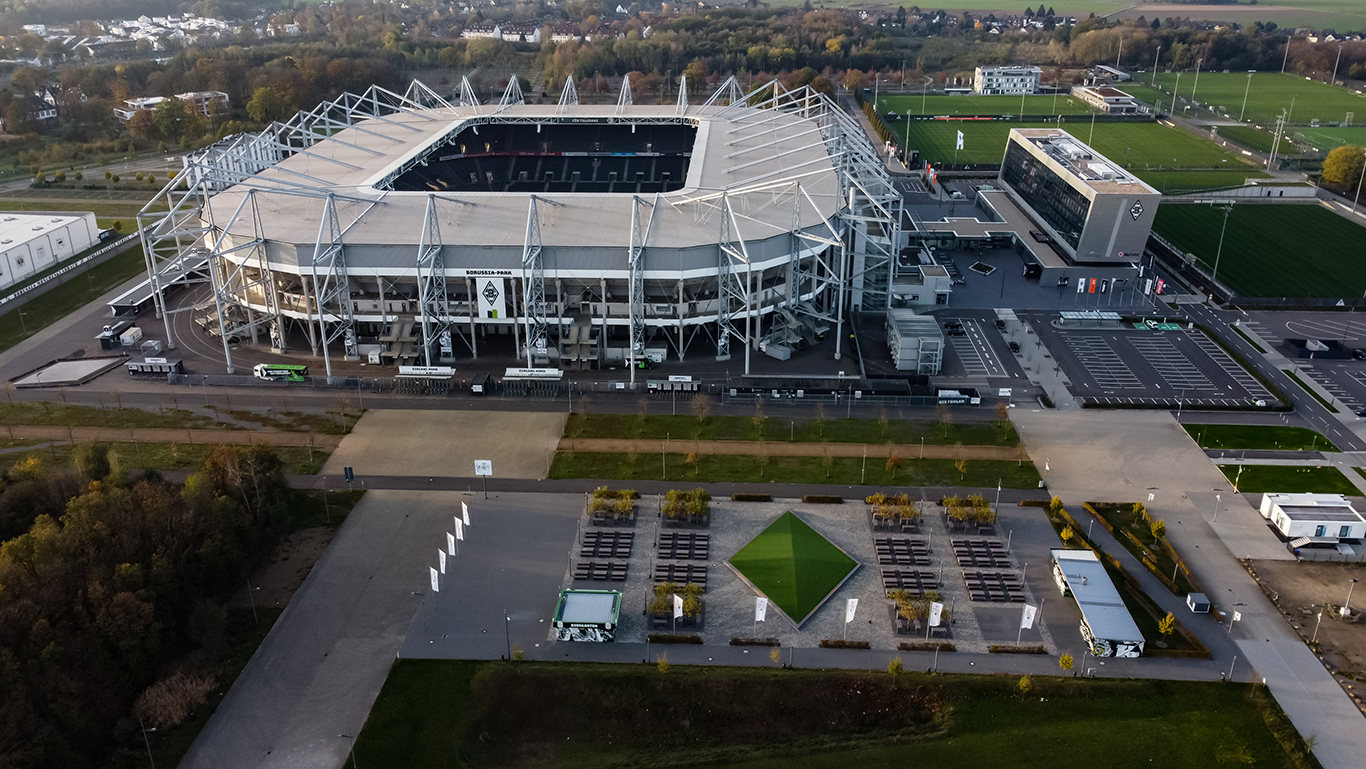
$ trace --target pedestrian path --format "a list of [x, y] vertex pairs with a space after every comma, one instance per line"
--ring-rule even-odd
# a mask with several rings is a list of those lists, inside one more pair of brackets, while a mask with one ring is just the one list
[[576, 438], [562, 438], [556, 450], [611, 453], [684, 453], [693, 452], [706, 455], [755, 455], [784, 456], [885, 457], [953, 459], [962, 458], [977, 460], [1017, 460], [1024, 456], [1019, 446], [970, 446], [925, 444], [774, 442], [710, 440], [608, 439]]

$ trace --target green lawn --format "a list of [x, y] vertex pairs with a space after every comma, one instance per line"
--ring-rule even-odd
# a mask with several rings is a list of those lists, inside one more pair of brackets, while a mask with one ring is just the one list
[[1006, 488], [1038, 488], [1039, 476], [1032, 463], [1003, 460], [969, 460], [963, 473], [956, 469], [952, 459], [923, 459], [905, 458], [900, 469], [887, 469], [885, 459], [870, 456], [865, 463], [861, 457], [831, 457], [827, 466], [825, 457], [772, 456], [765, 462], [763, 457], [755, 455], [696, 455], [692, 463], [687, 463], [688, 454], [671, 453], [662, 458], [657, 454], [558, 451], [555, 455], [550, 472], [550, 478], [576, 478], [628, 480], [658, 480], [700, 482], [756, 482], [917, 487], [934, 486], [981, 488], [995, 487], [999, 481]]
[[1312, 450], [1337, 451], [1336, 445], [1315, 431], [1302, 427], [1278, 425], [1209, 424], [1183, 424], [1184, 429], [1193, 437], [1202, 448], [1238, 450]]
[[1018, 435], [1008, 421], [950, 423], [922, 422], [888, 419], [885, 425], [874, 419], [814, 419], [760, 418], [739, 416], [710, 416], [701, 421], [691, 416], [608, 414], [573, 414], [568, 417], [563, 436], [571, 438], [614, 438], [714, 440], [899, 444], [915, 444], [923, 441], [932, 445], [995, 445], [1016, 446], [1020, 443]]
[[1021, 696], [1015, 677], [908, 673], [898, 677], [872, 671], [674, 666], [661, 675], [654, 666], [401, 659], [394, 664], [356, 743], [356, 765], [372, 769], [517, 766], [598, 769], [605, 767], [723, 766], [762, 769], [928, 766], [967, 769], [1094, 769], [1206, 769], [1215, 765], [1253, 765], [1269, 769], [1307, 769], [1316, 765], [1265, 686], [1200, 682], [1035, 676], [1028, 696]]
[[1231, 483], [1237, 479], [1236, 485], [1239, 493], [1312, 493], [1357, 495], [1361, 492], [1338, 468], [1330, 466], [1227, 465], [1220, 465], [1221, 470]]
[[[217, 444], [201, 443], [108, 442], [109, 447], [117, 453], [124, 469], [133, 472], [143, 469], [168, 470], [198, 470]], [[284, 463], [286, 473], [304, 475], [316, 474], [326, 462], [330, 452], [316, 448], [279, 446], [274, 449]], [[48, 465], [73, 466], [72, 453], [75, 447], [69, 443], [53, 443], [46, 447], [0, 454], [0, 467], [14, 465], [32, 457]]]
[[854, 560], [818, 533], [789, 510], [729, 559], [729, 563], [798, 624], [804, 621], [857, 566]]
[[[1218, 126], [1217, 134], [1246, 148], [1257, 152], [1270, 153], [1273, 149], [1275, 137], [1273, 133], [1248, 126]], [[1296, 154], [1296, 147], [1283, 135], [1280, 150], [1280, 154]]]
[[[1115, 539], [1139, 561], [1153, 564], [1164, 579], [1172, 580], [1174, 576], [1178, 596], [1197, 591], [1183, 571], [1179, 570], [1167, 549], [1159, 545], [1146, 521], [1132, 512], [1134, 503], [1111, 503], [1091, 502], [1089, 506], [1115, 530]], [[1126, 531], [1138, 540], [1138, 545], [1124, 535]]]
[[[894, 112], [898, 115], [905, 115], [908, 111], [914, 115], [950, 116], [1005, 115], [1089, 115], [1092, 110], [1089, 105], [1069, 95], [1029, 96], [1022, 97], [1018, 96], [956, 96], [882, 93], [878, 95], [877, 110], [882, 113]], [[865, 96], [871, 102], [874, 95], [870, 90]]]
[[[1326, 127], [1314, 128], [1306, 126], [1294, 126], [1286, 130], [1290, 135], [1322, 151], [1326, 152], [1338, 146], [1345, 144], [1360, 146], [1366, 145], [1366, 125], [1358, 125], [1350, 127]], [[1361, 121], [1366, 123], [1366, 114]]]
[[[1340, 297], [1361, 296], [1366, 290], [1366, 271], [1360, 267], [1360, 255], [1366, 252], [1366, 229], [1318, 205], [1235, 205], [1229, 214], [1218, 278], [1245, 296], [1318, 297]], [[1210, 270], [1216, 258], [1225, 211], [1222, 207], [1186, 204], [1166, 204], [1159, 207], [1153, 230], [1185, 252], [1194, 253]]]
[[[1242, 185], [1247, 178], [1265, 178], [1266, 174], [1246, 162], [1241, 154], [1224, 148], [1207, 139], [1156, 123], [1095, 123], [1093, 136], [1090, 121], [1079, 119], [1063, 122], [1060, 127], [1130, 171], [1161, 191], [1180, 191]], [[1058, 128], [1058, 124], [1018, 123], [1007, 121], [900, 121], [887, 122], [898, 142], [920, 152], [923, 159], [935, 163], [999, 165], [1003, 158], [1009, 132], [1013, 128]], [[964, 132], [964, 149], [955, 151], [957, 133]]]
[[[1307, 79], [1302, 76], [1275, 72], [1253, 74], [1249, 90], [1247, 71], [1230, 73], [1201, 71], [1197, 84], [1193, 71], [1180, 74], [1180, 95], [1184, 100], [1193, 97], [1202, 103], [1222, 107], [1236, 120], [1242, 108], [1245, 92], [1247, 96], [1245, 121], [1270, 126], [1283, 110], [1288, 110], [1294, 96], [1294, 111], [1290, 115], [1291, 124], [1307, 124], [1316, 119], [1322, 123], [1341, 122], [1348, 111], [1366, 117], [1366, 98], [1346, 89]], [[1177, 73], [1158, 72], [1156, 76], [1157, 87], [1170, 99], [1177, 80]], [[1143, 82], [1152, 82], [1149, 74], [1139, 77]], [[1215, 114], [1203, 109], [1198, 114], [1204, 116]], [[1193, 109], [1188, 112], [1193, 118], [1198, 113]]]
[[[6, 350], [68, 314], [84, 306], [102, 294], [145, 272], [142, 247], [136, 246], [81, 274], [63, 279], [65, 282], [30, 300], [18, 308], [9, 310], [0, 316], [0, 351]], [[19, 314], [18, 309], [23, 310], [23, 318]]]

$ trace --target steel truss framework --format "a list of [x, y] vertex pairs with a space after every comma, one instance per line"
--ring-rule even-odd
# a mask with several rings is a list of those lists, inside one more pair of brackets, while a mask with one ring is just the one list
[[[737, 149], [724, 157], [736, 171], [754, 162], [746, 154], [779, 147], [765, 157], [786, 156], [824, 145], [823, 156], [749, 181], [746, 186], [668, 200], [668, 205], [690, 208], [697, 223], [718, 217], [717, 357], [729, 357], [731, 338], [742, 339], [747, 353], [760, 344], [764, 311], [804, 315], [840, 326], [847, 307], [886, 308], [900, 229], [900, 198], [879, 155], [856, 120], [826, 96], [807, 87], [787, 91], [776, 80], [744, 93], [733, 77], [721, 85], [703, 106], [722, 107], [716, 116], [747, 127], [731, 144], [763, 136], [780, 112], [807, 118], [816, 126], [804, 135]], [[348, 93], [256, 134], [234, 136], [186, 158], [185, 166], [137, 216], [157, 315], [165, 320], [168, 346], [175, 347], [169, 317], [166, 301], [165, 290], [175, 284], [210, 283], [223, 337], [267, 327], [274, 347], [284, 349], [286, 334], [279, 290], [269, 275], [256, 191], [315, 199], [323, 211], [310, 269], [313, 286], [304, 303], [308, 325], [315, 324], [330, 378], [330, 344], [341, 338], [347, 358], [358, 355], [344, 244], [345, 232], [381, 200], [330, 193], [326, 181], [278, 166], [279, 161], [298, 153], [354, 170], [350, 164], [310, 151], [319, 141], [339, 142], [367, 154], [379, 154], [334, 136], [347, 127], [396, 144], [405, 141], [362, 124], [374, 120], [393, 126], [392, 135], [422, 130], [391, 118], [398, 114], [434, 121], [450, 119], [430, 113], [453, 104], [416, 80], [403, 95], [375, 86], [358, 95]], [[430, 194], [416, 260], [426, 363], [431, 364], [434, 343], [449, 356], [449, 335], [455, 327], [442, 255], [438, 202], [460, 206], [457, 200]], [[793, 223], [784, 294], [767, 308], [754, 300], [753, 272], [744, 228], [755, 210], [790, 205]], [[523, 258], [523, 292], [528, 358], [548, 345], [548, 309], [537, 206], [554, 202], [531, 196]], [[657, 194], [653, 201], [633, 198], [629, 249], [631, 363], [643, 354], [646, 336], [644, 262], [655, 211], [663, 202]], [[380, 190], [468, 126], [489, 123], [546, 123], [555, 119], [499, 114], [524, 100], [515, 75], [494, 110], [467, 118], [377, 185]], [[801, 229], [802, 211], [819, 209], [803, 185], [805, 177], [821, 173], [827, 158], [836, 168], [842, 205], [835, 216], [814, 228]], [[675, 115], [631, 116], [631, 89], [625, 82], [612, 122], [698, 125], [699, 117], [689, 115], [686, 80], [681, 78]], [[208, 197], [230, 186], [249, 192], [228, 221], [214, 221]], [[455, 105], [479, 107], [473, 88], [463, 79]], [[338, 214], [338, 202], [359, 204], [355, 218], [345, 222]], [[578, 99], [567, 85], [556, 113]], [[251, 237], [242, 235], [241, 221], [251, 221]], [[259, 175], [267, 167], [278, 171], [268, 179]]]

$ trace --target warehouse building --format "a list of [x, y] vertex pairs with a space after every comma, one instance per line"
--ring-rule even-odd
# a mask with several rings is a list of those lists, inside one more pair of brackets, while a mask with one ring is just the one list
[[93, 213], [64, 213], [2, 212], [0, 216], [0, 290], [19, 283], [57, 263], [89, 248], [98, 242], [99, 232]]

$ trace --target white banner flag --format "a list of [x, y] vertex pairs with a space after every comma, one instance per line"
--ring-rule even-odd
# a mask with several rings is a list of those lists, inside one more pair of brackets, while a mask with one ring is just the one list
[[430, 574], [431, 588], [432, 592], [439, 592], [439, 578], [437, 569], [429, 567]]
[[1032, 628], [1037, 610], [1037, 607], [1025, 604], [1023, 611], [1020, 628], [1023, 629], [1028, 629]]
[[1233, 621], [1241, 621], [1241, 612], [1237, 611], [1234, 611], [1233, 616]]
[[1078, 278], [1077, 285], [1076, 293], [1080, 294], [1085, 292], [1086, 284], [1086, 278]]
[[1147, 502], [1150, 503], [1155, 499], [1155, 494], [1151, 493], [1150, 492], [1147, 496]]
[[853, 621], [855, 615], [858, 602], [858, 599], [847, 599], [846, 618], [845, 620], [846, 624]]
[[470, 522], [469, 509], [467, 503], [461, 501], [462, 512], [462, 516], [464, 525], [469, 526]]
[[441, 574], [446, 574], [446, 569], [447, 555], [445, 551], [438, 549], [439, 563], [439, 570]]
[[763, 597], [756, 597], [755, 616], [755, 621], [765, 621], [768, 602], [768, 599]]
[[463, 530], [464, 528], [461, 520], [457, 518], [455, 521], [455, 538], [463, 542], [464, 538]]
[[930, 603], [929, 622], [929, 627], [938, 627], [941, 623], [944, 604], [937, 602]]
[[679, 596], [675, 594], [673, 597], [673, 616], [675, 619], [683, 617], [683, 599]]
[[957, 131], [956, 149], [960, 150], [964, 149], [964, 134], [961, 130]]

